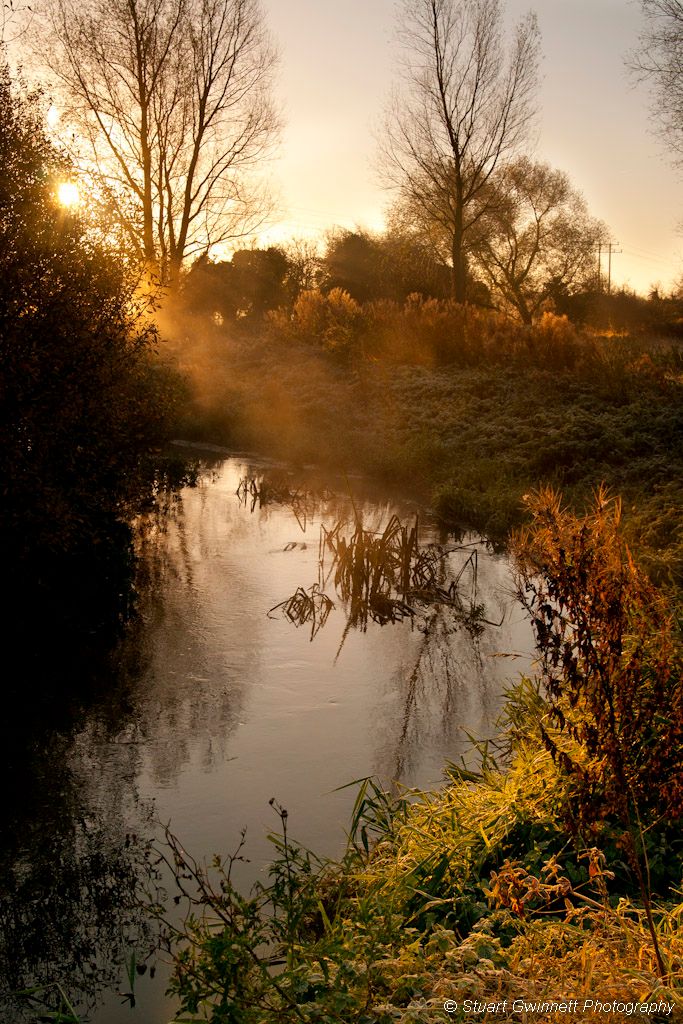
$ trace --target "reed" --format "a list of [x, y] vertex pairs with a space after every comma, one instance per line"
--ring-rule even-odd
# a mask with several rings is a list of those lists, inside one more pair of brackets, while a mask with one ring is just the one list
[[275, 613], [282, 612], [285, 618], [297, 627], [310, 624], [310, 639], [313, 640], [318, 631], [324, 626], [331, 611], [334, 607], [332, 600], [319, 588], [318, 584], [314, 584], [307, 590], [300, 586], [289, 598], [270, 609], [268, 613], [268, 617], [274, 617]]
[[[381, 532], [365, 529], [361, 517], [356, 513], [352, 533], [347, 533], [343, 519], [338, 521], [332, 529], [321, 528], [319, 563], [321, 580], [325, 583], [332, 578], [336, 590], [348, 608], [348, 621], [353, 628], [366, 629], [369, 620], [383, 624], [414, 617], [420, 609], [436, 605], [447, 605], [464, 622], [482, 621], [484, 616], [484, 607], [476, 603], [478, 565], [476, 548], [464, 545], [445, 547], [433, 544], [420, 547], [418, 516], [412, 525], [405, 524], [394, 514]], [[451, 571], [450, 557], [464, 552], [466, 558], [454, 575]]]

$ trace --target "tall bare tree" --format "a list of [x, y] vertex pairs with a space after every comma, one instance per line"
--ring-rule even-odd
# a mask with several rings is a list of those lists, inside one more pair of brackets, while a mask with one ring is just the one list
[[638, 75], [651, 81], [654, 87], [653, 112], [664, 141], [675, 155], [677, 162], [683, 162], [683, 0], [640, 0], [646, 25], [638, 50], [630, 55], [629, 64]]
[[496, 303], [504, 309], [513, 312], [525, 323], [531, 323], [547, 301], [585, 285], [594, 278], [596, 255], [599, 244], [607, 242], [608, 231], [602, 222], [590, 216], [582, 196], [572, 185], [566, 174], [543, 163], [536, 163], [525, 157], [520, 157], [499, 169], [489, 182], [492, 195], [489, 213], [480, 222], [473, 258]]
[[466, 299], [468, 239], [487, 208], [487, 183], [499, 163], [514, 153], [526, 136], [534, 111], [533, 103], [539, 58], [539, 33], [535, 16], [530, 14], [518, 23], [508, 54], [503, 41], [501, 0], [403, 0], [403, 16], [400, 37], [404, 50], [403, 85], [388, 112], [382, 146], [385, 179], [409, 205], [420, 208], [426, 219], [436, 222], [448, 236], [453, 278], [453, 295], [459, 302]]
[[61, 88], [66, 123], [72, 128], [78, 163], [93, 174], [97, 186], [139, 260], [160, 270], [164, 280], [174, 277], [184, 259], [207, 253], [217, 244], [254, 232], [266, 213], [266, 197], [254, 173], [278, 134], [278, 117], [269, 94], [276, 56], [268, 39], [259, 0], [46, 0], [51, 45], [44, 57]]

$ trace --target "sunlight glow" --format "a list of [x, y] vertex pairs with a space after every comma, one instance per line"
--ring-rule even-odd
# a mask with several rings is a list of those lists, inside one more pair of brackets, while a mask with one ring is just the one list
[[52, 130], [56, 127], [58, 122], [60, 118], [60, 112], [54, 104], [50, 106], [47, 112], [46, 117], [48, 128]]
[[65, 181], [58, 184], [57, 195], [59, 204], [67, 208], [73, 208], [79, 205], [80, 197], [78, 187], [73, 181]]

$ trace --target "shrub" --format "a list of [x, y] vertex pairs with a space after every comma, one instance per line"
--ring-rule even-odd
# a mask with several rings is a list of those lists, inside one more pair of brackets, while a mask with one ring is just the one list
[[339, 288], [334, 288], [327, 295], [315, 289], [299, 293], [290, 317], [282, 308], [269, 315], [270, 322], [276, 333], [318, 347], [335, 358], [344, 361], [359, 352], [362, 318], [361, 306], [347, 292]]
[[589, 512], [583, 518], [561, 507], [559, 496], [547, 488], [527, 499], [534, 518], [531, 528], [517, 536], [515, 546], [520, 575], [520, 596], [531, 612], [542, 661], [544, 686], [547, 694], [547, 717], [540, 722], [541, 739], [561, 769], [574, 783], [573, 795], [565, 811], [575, 817], [578, 833], [606, 819], [615, 819], [624, 830], [621, 843], [639, 884], [661, 976], [666, 973], [658, 942], [650, 898], [650, 877], [645, 832], [655, 824], [676, 822], [683, 816], [683, 659], [678, 635], [667, 603], [636, 567], [620, 533], [621, 505], [600, 489]]
[[5, 485], [1, 516], [3, 562], [14, 598], [15, 614], [27, 627], [75, 618], [83, 611], [103, 619], [126, 614], [132, 565], [128, 521], [149, 499], [159, 465], [155, 452], [166, 440], [180, 395], [179, 381], [154, 355], [156, 334], [135, 296], [135, 281], [121, 254], [96, 242], [83, 215], [59, 209], [55, 196], [58, 181], [72, 174], [69, 165], [44, 136], [39, 98], [19, 94], [6, 69], [0, 72], [0, 387], [2, 398], [0, 413], [0, 471]]
[[514, 544], [521, 582], [520, 595], [530, 609], [543, 664], [543, 677], [548, 696], [548, 724], [542, 732], [544, 743], [567, 772], [579, 779], [580, 815], [587, 822], [613, 814], [630, 823], [635, 813], [675, 820], [683, 815], [683, 664], [672, 615], [665, 600], [636, 567], [620, 532], [621, 505], [600, 490], [592, 507], [584, 517], [563, 508], [555, 492], [544, 489], [526, 499], [534, 518], [531, 527], [517, 534]]

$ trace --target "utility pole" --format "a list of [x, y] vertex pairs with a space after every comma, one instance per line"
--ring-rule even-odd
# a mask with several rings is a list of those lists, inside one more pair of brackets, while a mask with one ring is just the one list
[[[608, 262], [607, 273], [607, 294], [611, 295], [611, 271], [612, 255], [620, 254], [623, 250], [615, 248], [616, 243], [610, 241], [605, 244]], [[603, 242], [597, 242], [597, 290], [599, 294], [602, 290], [602, 269], [601, 264], [603, 248]]]
[[623, 250], [614, 248], [614, 244], [610, 241], [608, 244], [608, 279], [607, 294], [610, 295], [611, 293], [611, 264], [612, 254], [619, 254]]

